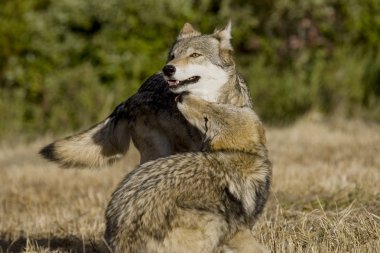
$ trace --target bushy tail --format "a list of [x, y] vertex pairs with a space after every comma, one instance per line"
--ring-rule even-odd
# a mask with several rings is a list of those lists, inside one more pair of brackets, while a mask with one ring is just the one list
[[75, 166], [86, 167], [97, 167], [110, 164], [122, 157], [128, 151], [130, 143], [130, 137], [128, 127], [128, 121], [112, 114], [107, 119], [92, 127], [91, 128], [80, 133], [54, 142], [41, 149], [39, 153], [48, 160], [56, 162], [65, 167], [71, 167]]

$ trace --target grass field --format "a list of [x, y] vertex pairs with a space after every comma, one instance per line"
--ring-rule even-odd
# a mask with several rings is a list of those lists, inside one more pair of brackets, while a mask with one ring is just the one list
[[[380, 252], [380, 125], [366, 124], [359, 122], [334, 121], [333, 123], [324, 123], [320, 120], [305, 119], [290, 127], [279, 129], [268, 129], [267, 133], [270, 156], [274, 166], [274, 174], [271, 198], [263, 215], [253, 231], [255, 237], [273, 252]], [[136, 154], [132, 154], [129, 160], [121, 162], [110, 168], [91, 170], [62, 169], [53, 164], [40, 159], [37, 154], [38, 149], [49, 141], [45, 139], [26, 145], [0, 145], [0, 251], [8, 252], [99, 252], [104, 225], [103, 214], [111, 193], [126, 171], [132, 169], [137, 160]]]

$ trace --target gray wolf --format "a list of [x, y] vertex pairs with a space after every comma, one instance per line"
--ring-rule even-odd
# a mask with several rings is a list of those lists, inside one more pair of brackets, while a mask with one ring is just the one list
[[85, 131], [56, 141], [43, 148], [40, 153], [43, 157], [67, 167], [74, 166], [100, 166], [112, 163], [127, 153], [132, 141], [140, 153], [140, 159], [141, 163], [182, 152], [199, 151], [201, 146], [201, 134], [198, 129], [189, 124], [178, 110], [174, 100], [175, 95], [186, 89], [196, 96], [212, 102], [251, 107], [251, 102], [245, 82], [237, 70], [232, 56], [231, 35], [231, 27], [230, 22], [225, 28], [217, 30], [211, 34], [202, 34], [194, 29], [190, 24], [186, 23], [180, 32], [169, 53], [168, 60], [162, 71], [148, 78], [141, 86], [137, 93], [116, 107], [112, 113], [103, 121]]
[[202, 133], [202, 152], [190, 152], [178, 154], [148, 162], [141, 165], [125, 177], [114, 192], [106, 210], [106, 224], [105, 239], [113, 252], [143, 253], [183, 253], [192, 252], [196, 253], [237, 252], [263, 252], [252, 239], [249, 232], [261, 213], [268, 197], [272, 173], [265, 142], [266, 142], [264, 129], [258, 117], [251, 108], [208, 102], [190, 93], [181, 94], [177, 99], [179, 110], [188, 121]]

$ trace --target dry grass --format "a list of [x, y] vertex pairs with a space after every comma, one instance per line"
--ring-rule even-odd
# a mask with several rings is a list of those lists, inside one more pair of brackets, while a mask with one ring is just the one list
[[[274, 252], [380, 252], [380, 126], [353, 122], [324, 123], [307, 120], [285, 129], [268, 129], [268, 144], [274, 167], [273, 193], [264, 214], [254, 230], [255, 237]], [[36, 155], [37, 149], [48, 141], [39, 141], [38, 143], [13, 147], [3, 145], [0, 149], [0, 249], [4, 252], [100, 252], [101, 238], [104, 227], [103, 212], [112, 191], [128, 169], [132, 168], [131, 163], [120, 163], [111, 168], [98, 170], [85, 170], [61, 169], [50, 163], [44, 161]]]

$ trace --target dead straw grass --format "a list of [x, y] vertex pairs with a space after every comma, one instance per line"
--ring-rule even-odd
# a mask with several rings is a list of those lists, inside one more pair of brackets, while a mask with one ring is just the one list
[[[274, 164], [274, 176], [271, 198], [261, 219], [254, 229], [254, 236], [273, 252], [380, 252], [380, 126], [355, 122], [336, 121], [332, 123], [309, 120], [303, 120], [291, 127], [280, 129], [269, 129], [267, 135], [270, 154]], [[111, 168], [96, 170], [87, 170], [61, 169], [50, 163], [44, 161], [36, 156], [37, 150], [48, 140], [41, 140], [32, 144], [10, 147], [4, 144], [0, 148], [0, 252], [99, 252], [102, 248], [101, 239], [104, 227], [103, 220], [104, 210], [111, 193], [126, 171], [132, 168], [137, 160], [122, 162]]]

